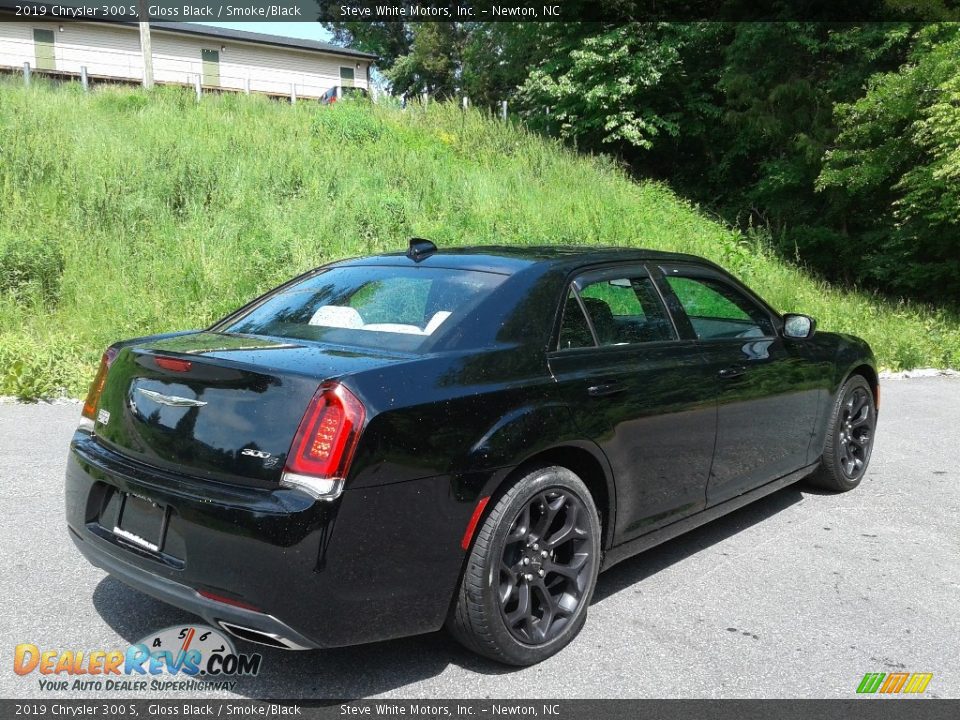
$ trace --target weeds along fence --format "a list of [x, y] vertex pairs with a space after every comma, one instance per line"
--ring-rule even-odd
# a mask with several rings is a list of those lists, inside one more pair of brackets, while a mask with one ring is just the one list
[[[23, 57], [33, 57], [34, 45], [30, 42], [5, 38], [0, 44], [0, 73], [20, 75], [28, 86], [35, 76], [64, 81], [78, 81], [86, 91], [96, 84], [141, 85], [145, 76], [142, 54], [107, 48], [86, 48], [56, 45], [48, 67], [37, 67], [36, 62], [23, 61]], [[218, 68], [215, 74], [205, 70], [203, 60], [194, 60], [157, 53], [153, 56], [154, 83], [193, 88], [198, 98], [207, 92], [230, 92], [265, 95], [290, 101], [319, 99], [337, 83], [335, 79], [321, 83], [314, 78], [287, 70], [277, 70], [271, 79], [259, 74], [223, 71], [231, 65]], [[410, 104], [427, 105], [434, 100], [427, 91], [419, 95], [398, 98], [404, 109]], [[490, 110], [505, 123], [509, 117], [507, 100], [501, 100]], [[473, 106], [468, 97], [461, 96], [460, 101], [464, 110]], [[371, 84], [369, 90], [374, 101], [381, 99], [376, 87]]]

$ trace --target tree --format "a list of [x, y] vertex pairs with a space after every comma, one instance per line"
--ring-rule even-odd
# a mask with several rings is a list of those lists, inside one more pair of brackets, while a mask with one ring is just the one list
[[656, 136], [678, 134], [679, 107], [663, 96], [661, 84], [665, 75], [679, 71], [681, 35], [671, 33], [666, 25], [631, 23], [623, 25], [554, 24], [539, 38], [543, 61], [529, 73], [519, 91], [518, 99], [531, 126], [550, 132], [588, 148], [615, 152], [630, 148], [650, 149]]
[[939, 302], [960, 300], [960, 27], [954, 24], [937, 24], [922, 28], [916, 35], [909, 61], [896, 71], [874, 75], [869, 81], [866, 94], [855, 102], [839, 104], [835, 109], [839, 130], [836, 145], [825, 154], [824, 167], [817, 180], [817, 189], [830, 194], [846, 213], [848, 232], [871, 240], [862, 250], [862, 270], [864, 277], [892, 290]]
[[544, 48], [540, 41], [544, 36], [545, 25], [538, 23], [509, 23], [472, 23], [467, 25], [463, 49], [463, 66], [461, 78], [463, 94], [469, 97], [473, 104], [483, 107], [493, 107], [503, 100], [513, 100], [519, 87], [524, 83], [531, 67], [540, 61]]
[[409, 53], [413, 40], [413, 31], [410, 24], [399, 22], [368, 22], [339, 21], [323, 23], [324, 27], [333, 33], [333, 39], [335, 43], [378, 55], [377, 65], [381, 69], [386, 70], [393, 66], [397, 59]]
[[467, 33], [462, 23], [442, 22], [426, 22], [413, 25], [412, 42], [407, 53], [398, 57], [391, 67], [383, 71], [396, 94], [414, 95], [426, 92], [439, 99], [455, 97], [460, 92], [463, 48]]

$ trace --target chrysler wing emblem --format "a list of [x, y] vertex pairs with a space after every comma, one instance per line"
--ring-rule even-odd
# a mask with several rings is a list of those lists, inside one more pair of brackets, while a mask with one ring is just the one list
[[150, 399], [160, 404], [175, 407], [200, 407], [205, 406], [208, 402], [178, 396], [168, 395], [142, 388], [138, 388], [137, 392]]

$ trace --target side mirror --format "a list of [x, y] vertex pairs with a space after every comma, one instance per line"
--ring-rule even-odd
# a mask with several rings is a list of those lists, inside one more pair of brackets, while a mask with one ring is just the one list
[[806, 339], [812, 337], [816, 329], [816, 322], [812, 317], [805, 315], [788, 313], [783, 316], [784, 323], [783, 328], [783, 336], [787, 338], [800, 339]]

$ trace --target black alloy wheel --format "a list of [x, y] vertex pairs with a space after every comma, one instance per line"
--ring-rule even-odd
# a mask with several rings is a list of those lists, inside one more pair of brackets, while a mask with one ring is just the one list
[[511, 526], [500, 563], [500, 610], [510, 632], [521, 642], [536, 644], [544, 643], [558, 636], [579, 607], [590, 581], [590, 558], [596, 550], [587, 523], [587, 509], [582, 500], [570, 491], [557, 488], [542, 492], [526, 502]]
[[504, 547], [500, 568], [499, 589], [500, 611], [509, 631], [520, 641], [531, 644], [541, 644], [558, 637], [583, 600], [585, 591], [590, 583], [590, 559], [595, 551], [593, 539], [590, 535], [586, 507], [577, 494], [556, 487], [540, 493], [525, 503], [513, 522]]
[[844, 384], [837, 396], [829, 423], [824, 451], [820, 466], [810, 479], [815, 484], [826, 489], [843, 492], [855, 488], [863, 478], [870, 460], [875, 433], [877, 416], [873, 389], [862, 375], [853, 375]]
[[578, 634], [585, 621], [600, 565], [601, 531], [598, 513], [590, 492], [578, 476], [565, 467], [553, 466], [534, 469], [520, 478], [498, 497], [477, 529], [447, 626], [453, 635], [468, 648], [494, 660], [513, 665], [532, 665], [560, 651]]
[[869, 390], [856, 385], [850, 390], [841, 407], [841, 415], [837, 424], [837, 445], [840, 455], [840, 463], [846, 477], [851, 480], [857, 479], [862, 475], [869, 457], [873, 438], [873, 411], [871, 406]]

